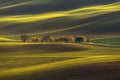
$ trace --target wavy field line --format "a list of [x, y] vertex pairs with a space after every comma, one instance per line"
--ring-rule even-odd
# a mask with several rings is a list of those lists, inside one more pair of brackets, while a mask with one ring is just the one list
[[28, 2], [24, 2], [11, 5], [2, 7], [0, 7], [0, 10], [11, 8], [21, 6], [28, 4], [30, 4], [34, 1], [26, 1]]
[[80, 58], [69, 60], [57, 62], [50, 63], [41, 65], [37, 65], [28, 67], [24, 67], [20, 68], [11, 69], [3, 71], [0, 72], [0, 78], [8, 77], [11, 76], [15, 76], [25, 74], [23, 75], [28, 74], [29, 74], [33, 73], [37, 71], [42, 74], [44, 72], [53, 71], [57, 70], [64, 69], [68, 68], [69, 65], [69, 69], [71, 67], [80, 66], [88, 64], [89, 66], [89, 64], [98, 63], [109, 62], [120, 61], [120, 56], [114, 56], [116, 55], [112, 56], [113, 55], [109, 56], [104, 55], [102, 56], [95, 56], [84, 58]]
[[8, 38], [0, 37], [0, 41], [10, 41], [12, 40]]
[[[92, 6], [81, 8], [76, 9], [72, 10], [64, 11], [51, 12], [42, 14], [30, 15], [23, 15], [9, 16], [1, 17], [0, 22], [13, 22], [13, 21], [17, 23], [25, 23], [29, 22], [42, 21], [48, 19], [50, 19], [60, 17], [69, 16], [75, 18], [73, 17], [77, 17], [81, 19], [87, 18], [103, 14], [109, 13], [111, 12], [120, 11], [120, 2], [116, 2], [118, 3], [114, 3], [105, 5]], [[27, 3], [23, 3], [23, 4], [27, 4], [32, 2], [28, 2]], [[19, 5], [21, 5], [20, 3]]]
[[46, 34], [50, 34], [60, 32], [69, 30], [81, 27], [86, 26], [84, 25], [88, 25], [93, 22], [89, 22], [91, 23], [88, 23], [81, 25], [74, 26], [66, 28], [56, 30], [52, 30], [48, 32], [49, 31], [45, 32], [35, 33], [27, 34], [30, 35], [37, 35], [40, 34], [38, 35]]

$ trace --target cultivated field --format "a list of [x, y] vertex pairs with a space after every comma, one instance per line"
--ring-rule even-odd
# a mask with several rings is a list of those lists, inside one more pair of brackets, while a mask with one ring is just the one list
[[34, 43], [10, 42], [6, 42], [2, 43], [1, 41], [0, 46], [0, 80], [119, 80], [120, 78], [119, 76], [120, 72], [120, 48], [103, 47], [88, 45], [72, 43]]
[[[113, 37], [120, 37], [120, 0], [0, 0], [0, 80], [120, 80], [120, 38], [110, 38]], [[82, 44], [76, 43], [62, 43], [58, 42], [54, 43], [54, 42], [49, 43], [45, 42], [25, 42], [27, 43], [20, 42], [21, 35], [27, 35], [31, 38], [36, 37], [40, 39], [40, 37], [48, 36], [55, 37], [55, 36], [60, 37], [74, 37], [83, 36], [87, 38], [87, 41]], [[100, 40], [94, 40], [98, 38]]]

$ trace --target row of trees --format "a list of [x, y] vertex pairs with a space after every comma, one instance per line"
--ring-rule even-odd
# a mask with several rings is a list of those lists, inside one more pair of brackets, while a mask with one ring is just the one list
[[56, 37], [50, 36], [36, 37], [28, 37], [30, 36], [23, 34], [25, 35], [21, 35], [21, 40], [24, 42], [29, 41], [27, 40], [34, 42], [74, 42], [78, 43], [85, 42], [89, 42], [89, 38], [88, 40], [85, 36], [79, 37], [75, 37], [71, 36], [63, 37]]

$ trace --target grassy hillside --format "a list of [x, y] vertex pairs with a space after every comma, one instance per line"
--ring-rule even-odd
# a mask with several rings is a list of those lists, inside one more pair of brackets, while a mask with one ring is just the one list
[[95, 40], [93, 42], [101, 44], [116, 45], [120, 46], [120, 37], [116, 37], [118, 38], [108, 38]]
[[[119, 46], [120, 40], [120, 33], [120, 0], [0, 0], [0, 80], [120, 80], [120, 50]], [[55, 36], [85, 36], [91, 40], [93, 40], [93, 42], [98, 44], [90, 44], [68, 43], [63, 43], [55, 42], [57, 43], [51, 42], [52, 43], [46, 42], [28, 42], [24, 43], [19, 41], [21, 34], [26, 34], [30, 36], [38, 36], [38, 37], [46, 35]], [[108, 46], [101, 46], [101, 44], [107, 44]], [[109, 38], [111, 37], [118, 37], [116, 38]], [[109, 46], [110, 45], [116, 45], [114, 46]]]
[[[39, 14], [35, 14], [17, 15], [13, 15], [1, 16], [0, 25], [1, 23], [0, 28], [1, 32], [0, 33], [2, 35], [6, 35], [10, 36], [15, 35], [19, 35], [25, 33], [32, 35], [45, 35], [49, 34], [54, 35], [71, 35], [71, 31], [72, 31], [72, 35], [109, 35], [114, 35], [118, 36], [120, 31], [119, 27], [120, 23], [119, 16], [120, 11], [119, 6], [120, 8], [120, 2], [115, 2], [117, 3], [113, 3], [101, 5], [93, 5], [80, 8], [80, 7], [75, 9], [64, 11], [58, 11], [45, 13]], [[4, 12], [3, 10], [2, 12]], [[14, 12], [13, 10], [12, 12]]]
[[120, 0], [101, 0], [103, 1], [99, 0], [95, 0], [97, 1], [91, 0], [86, 0], [88, 1], [80, 0], [10, 0], [12, 1], [5, 0], [1, 0], [0, 2], [0, 6], [2, 6], [0, 9], [0, 14], [3, 15], [14, 15], [21, 14], [19, 15], [24, 14], [36, 14], [48, 12], [54, 11], [58, 11], [67, 10], [74, 9], [80, 7], [94, 5], [101, 4], [105, 4], [114, 2], [118, 2]]
[[[26, 80], [35, 80], [33, 79], [42, 80], [61, 80], [80, 79], [94, 80], [105, 79], [114, 80], [119, 79], [119, 75], [120, 68], [119, 70], [120, 64], [119, 66], [120, 57], [119, 53], [120, 49], [118, 48], [113, 48], [105, 47], [107, 48], [101, 47], [88, 45], [76, 44], [68, 44], [62, 43], [64, 44], [58, 43], [54, 43], [50, 44], [46, 43], [17, 43], [13, 42], [11, 43], [0, 43], [0, 79], [3, 80], [19, 80], [17, 79]], [[112, 74], [111, 72], [112, 70]]]

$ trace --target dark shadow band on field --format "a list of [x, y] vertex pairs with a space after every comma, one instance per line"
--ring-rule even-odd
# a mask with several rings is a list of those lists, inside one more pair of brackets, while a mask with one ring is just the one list
[[[91, 63], [85, 64], [83, 62], [83, 65], [77, 64], [75, 64], [76, 62], [74, 64], [76, 65], [72, 65], [73, 63], [71, 64], [72, 63], [68, 64], [70, 63], [61, 64], [61, 66], [69, 64], [69, 66], [59, 67], [55, 69], [53, 68], [53, 71], [52, 68], [48, 66], [51, 69], [46, 69], [46, 68], [41, 71], [38, 70], [33, 72], [34, 73], [30, 72], [30, 74], [25, 74], [23, 73], [22, 75], [18, 75], [11, 77], [8, 78], [8, 77], [1, 79], [4, 80], [120, 80], [120, 75], [119, 77], [120, 71], [120, 61], [117, 61], [113, 62], [110, 60], [110, 62], [108, 61], [109, 62], [104, 62], [104, 60], [99, 62], [99, 59], [101, 60], [104, 58], [107, 58], [108, 57], [94, 57], [90, 59], [94, 59], [92, 60], [86, 59], [85, 63], [87, 61], [88, 61]], [[90, 62], [96, 60], [97, 58], [98, 60], [97, 59], [98, 62]], [[80, 59], [77, 63], [81, 62]], [[55, 66], [51, 65], [49, 66], [53, 66], [54, 67]], [[108, 59], [104, 59], [106, 60]], [[109, 58], [110, 59], [112, 58]]]
[[30, 52], [35, 52], [40, 53], [38, 52], [47, 53], [56, 53], [69, 52], [84, 51], [88, 50], [90, 49], [80, 45], [79, 46], [74, 44], [68, 44], [70, 43], [66, 44], [68, 43], [60, 44], [62, 43], [58, 44], [28, 44], [18, 45], [14, 45], [10, 46], [12, 45], [4, 46], [6, 45], [0, 46], [0, 52], [2, 53], [3, 52], [7, 52], [7, 53], [11, 52], [9, 53], [14, 52], [23, 52], [21, 51]]

